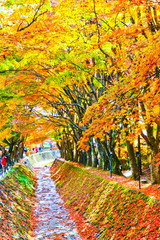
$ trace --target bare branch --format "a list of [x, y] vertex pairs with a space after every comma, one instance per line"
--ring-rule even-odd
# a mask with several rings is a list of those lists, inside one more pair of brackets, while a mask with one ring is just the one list
[[18, 27], [17, 32], [22, 31], [30, 26], [41, 16], [48, 12], [48, 10], [44, 11], [45, 12], [39, 13], [39, 12], [41, 8], [44, 4], [44, 1], [40, 1], [42, 2], [37, 9], [35, 13], [31, 22], [29, 23], [27, 23], [27, 25], [23, 27], [20, 26], [24, 23], [21, 23]]

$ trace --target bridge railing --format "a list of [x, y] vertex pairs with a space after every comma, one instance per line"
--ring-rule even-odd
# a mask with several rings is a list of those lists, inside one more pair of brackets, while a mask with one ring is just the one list
[[53, 160], [57, 157], [60, 157], [60, 151], [56, 149], [57, 150], [46, 151], [38, 152], [34, 154], [32, 154], [27, 158], [29, 161], [33, 166], [37, 164], [37, 163], [49, 161], [55, 161]]

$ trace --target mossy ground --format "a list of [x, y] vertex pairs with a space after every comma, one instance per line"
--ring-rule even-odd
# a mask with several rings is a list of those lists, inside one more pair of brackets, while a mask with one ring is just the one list
[[34, 185], [35, 179], [32, 172], [28, 168], [21, 164], [17, 164], [9, 173], [7, 173], [0, 183], [0, 189], [1, 187], [0, 196], [0, 206], [1, 204], [0, 211], [0, 239], [14, 240], [17, 239], [30, 239], [28, 234], [31, 228], [31, 212], [32, 200], [31, 200], [34, 195], [35, 190]]

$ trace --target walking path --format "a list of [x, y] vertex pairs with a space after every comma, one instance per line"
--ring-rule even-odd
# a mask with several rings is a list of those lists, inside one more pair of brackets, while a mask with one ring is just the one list
[[127, 177], [120, 176], [113, 174], [111, 179], [110, 177], [110, 173], [106, 171], [100, 170], [95, 169], [90, 167], [85, 168], [85, 169], [92, 173], [110, 181], [110, 180], [116, 182], [120, 185], [121, 185], [130, 189], [134, 189], [138, 191], [140, 191], [147, 195], [156, 199], [160, 201], [160, 184], [153, 184], [155, 185], [149, 184], [145, 184], [141, 183], [141, 189], [139, 189], [139, 185], [138, 181], [135, 181], [129, 177]]
[[49, 166], [44, 166], [42, 167], [36, 167], [35, 169], [37, 180], [37, 186], [35, 204], [32, 219], [35, 224], [34, 230], [33, 239], [40, 240], [56, 239], [57, 240], [79, 240], [81, 239], [78, 234], [75, 225], [68, 212], [63, 205], [63, 201], [60, 197], [56, 190], [55, 184], [50, 177]]
[[[84, 167], [84, 165], [78, 163], [72, 162], [68, 162], [71, 164], [77, 166], [103, 178], [107, 180], [116, 182], [120, 185], [121, 185], [130, 189], [135, 189], [136, 191], [140, 191], [147, 195], [160, 201], [160, 184], [156, 184], [152, 185], [153, 184], [147, 184], [141, 183], [141, 189], [139, 189], [139, 185], [138, 181], [136, 181], [130, 178], [131, 177], [126, 177], [113, 174], [112, 173], [112, 178], [110, 178], [110, 172], [108, 171], [103, 171], [103, 170], [90, 167]], [[57, 158], [59, 159], [65, 161], [65, 159], [61, 158]]]

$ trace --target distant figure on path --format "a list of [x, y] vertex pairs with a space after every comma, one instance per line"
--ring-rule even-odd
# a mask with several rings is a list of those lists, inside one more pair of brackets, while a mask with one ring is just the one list
[[35, 150], [37, 154], [38, 151], [38, 148], [36, 146]]
[[3, 156], [2, 161], [1, 160], [3, 174], [4, 175], [6, 171], [7, 161], [6, 162], [7, 158], [6, 156]]
[[2, 158], [0, 156], [0, 170], [2, 170], [2, 166], [1, 162]]
[[119, 166], [120, 172], [122, 172], [122, 165]]

